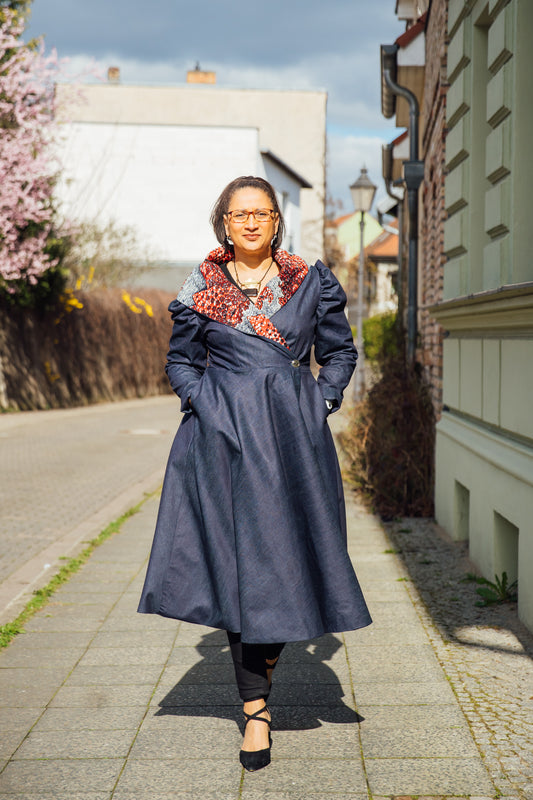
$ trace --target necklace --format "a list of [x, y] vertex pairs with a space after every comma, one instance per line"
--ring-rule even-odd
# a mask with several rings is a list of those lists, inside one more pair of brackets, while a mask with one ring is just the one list
[[236, 260], [234, 261], [235, 275], [240, 288], [246, 296], [250, 298], [258, 296], [260, 287], [273, 264], [273, 257], [266, 270], [259, 281], [250, 280], [248, 281], [241, 281], [238, 273]]

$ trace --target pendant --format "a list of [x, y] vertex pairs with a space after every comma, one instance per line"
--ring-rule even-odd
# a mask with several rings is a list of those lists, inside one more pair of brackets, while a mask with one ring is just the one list
[[257, 297], [258, 295], [258, 289], [256, 288], [243, 288], [242, 290], [244, 294], [248, 297]]

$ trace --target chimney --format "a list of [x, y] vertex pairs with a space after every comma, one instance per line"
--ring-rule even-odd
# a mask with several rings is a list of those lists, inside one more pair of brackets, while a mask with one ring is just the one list
[[187, 83], [204, 84], [216, 84], [216, 73], [209, 71], [203, 71], [200, 67], [199, 61], [197, 63], [195, 69], [187, 71]]
[[120, 67], [112, 66], [108, 68], [107, 74], [108, 82], [111, 83], [120, 83]]

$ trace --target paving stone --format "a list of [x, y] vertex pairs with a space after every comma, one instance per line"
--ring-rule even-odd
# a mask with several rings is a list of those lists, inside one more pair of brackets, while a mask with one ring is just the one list
[[207, 685], [197, 686], [191, 684], [181, 685], [170, 687], [158, 687], [151, 701], [151, 706], [171, 707], [190, 706], [231, 705], [241, 705], [236, 686], [227, 684], [218, 686]]
[[215, 717], [182, 717], [171, 719], [172, 724], [161, 724], [169, 718], [159, 718], [142, 727], [133, 746], [130, 757], [134, 759], [149, 759], [206, 758], [206, 743], [209, 742], [209, 758], [234, 758], [238, 755], [242, 742], [241, 732], [233, 719], [222, 719]]
[[464, 715], [455, 702], [448, 705], [417, 705], [392, 707], [368, 706], [362, 705], [358, 706], [359, 711], [365, 716], [366, 724], [361, 730], [394, 730], [411, 728], [417, 730], [425, 730], [433, 727], [437, 731], [451, 728], [468, 730], [465, 720]]
[[285, 684], [281, 682], [275, 682], [268, 702], [278, 706], [283, 705], [295, 705], [299, 706], [314, 705], [334, 707], [341, 707], [346, 706], [353, 709], [354, 703], [351, 685], [338, 683], [327, 684], [323, 683], [317, 684], [313, 683], [307, 684]]
[[5, 794], [0, 791], [0, 800], [111, 800], [111, 792], [81, 793], [70, 790], [66, 792], [57, 792], [53, 789], [51, 792], [43, 791], [36, 793], [28, 793], [25, 789], [20, 792]]
[[50, 704], [51, 708], [72, 708], [76, 707], [87, 708], [107, 708], [113, 706], [146, 706], [152, 693], [152, 687], [148, 685], [101, 686], [63, 686], [57, 693]]
[[431, 646], [428, 642], [424, 644], [414, 644], [409, 646], [399, 645], [363, 645], [355, 646], [351, 644], [347, 644], [347, 657], [350, 664], [356, 668], [359, 675], [363, 673], [370, 672], [378, 678], [382, 668], [388, 675], [391, 668], [404, 675], [416, 668], [432, 674], [443, 675], [442, 670]]
[[57, 689], [63, 682], [69, 673], [69, 668], [64, 668], [60, 669], [56, 667], [52, 668], [43, 665], [41, 668], [4, 667], [0, 669], [0, 679], [3, 689], [26, 689], [36, 687], [52, 689]]
[[294, 760], [278, 758], [273, 749], [272, 762], [268, 768], [254, 773], [244, 773], [243, 792], [253, 789], [258, 793], [262, 791], [303, 794], [315, 791], [319, 786], [324, 798], [328, 797], [328, 793], [338, 793], [346, 791], [357, 794], [362, 794], [366, 792], [366, 782], [360, 759], [327, 759], [319, 760], [307, 758], [304, 766], [300, 760]]
[[44, 707], [48, 705], [58, 690], [57, 687], [42, 686], [39, 685], [35, 686], [29, 686], [26, 688], [14, 688], [0, 687], [0, 706], [11, 708], [14, 714], [14, 709], [29, 707]]
[[188, 706], [182, 706], [150, 707], [142, 723], [142, 731], [152, 729], [157, 731], [166, 730], [172, 736], [178, 728], [184, 730], [190, 725], [194, 731], [197, 724], [196, 720], [206, 718], [212, 722], [215, 727], [219, 724], [216, 720], [228, 720], [237, 727], [242, 723], [242, 703], [237, 704], [219, 705], [210, 704], [202, 706], [197, 704]]
[[494, 787], [480, 758], [412, 758], [384, 759], [366, 758], [365, 763], [370, 789], [373, 795], [451, 795], [494, 794]]
[[67, 793], [74, 787], [83, 787], [84, 793], [111, 791], [118, 777], [123, 764], [123, 759], [51, 760], [11, 761], [0, 776], [0, 791], [5, 793], [26, 792], [25, 797], [32, 792], [38, 793], [42, 796], [48, 792], [56, 795], [62, 792]]
[[129, 797], [143, 791], [145, 797], [151, 797], [156, 794], [184, 791], [189, 792], [207, 792], [214, 793], [219, 797], [223, 797], [225, 793], [233, 798], [237, 798], [242, 771], [237, 757], [233, 759], [160, 759], [129, 759], [118, 785], [118, 793]]
[[269, 790], [257, 792], [256, 787], [250, 786], [244, 788], [241, 796], [242, 800], [368, 800], [368, 793], [360, 794], [344, 791], [340, 794], [336, 793], [329, 793], [325, 794], [322, 792], [316, 793], [307, 789], [304, 793], [298, 792], [287, 792], [269, 791]]
[[320, 728], [326, 723], [331, 723], [346, 731], [346, 736], [350, 735], [348, 726], [357, 724], [363, 720], [362, 716], [352, 708], [346, 705], [318, 705], [282, 706], [269, 702], [269, 707], [272, 713], [273, 731], [287, 731], [310, 730]]
[[195, 664], [203, 662], [215, 665], [218, 664], [232, 664], [229, 647], [207, 647], [180, 645], [176, 645], [172, 650], [169, 656], [166, 669], [168, 669], [173, 666], [192, 666]]
[[376, 661], [373, 665], [371, 657], [366, 657], [364, 666], [359, 663], [355, 654], [348, 656], [352, 668], [356, 687], [365, 684], [388, 684], [393, 683], [400, 678], [403, 683], [413, 682], [417, 684], [426, 682], [433, 683], [447, 680], [438, 662], [419, 662], [403, 663], [399, 666], [384, 659], [383, 652], [376, 656]]
[[34, 632], [30, 633], [25, 631], [14, 638], [9, 646], [0, 651], [0, 664], [10, 655], [14, 652], [41, 649], [53, 650], [55, 651], [62, 650], [83, 651], [94, 637], [90, 633], [82, 632], [62, 633], [45, 632], [47, 633]]
[[58, 668], [64, 666], [70, 669], [77, 663], [86, 650], [86, 646], [72, 647], [62, 647], [60, 643], [61, 634], [53, 634], [57, 643], [56, 648], [45, 648], [41, 647], [33, 648], [33, 636], [44, 636], [48, 634], [32, 634], [22, 642], [15, 642], [0, 653], [0, 668], [49, 668], [53, 667]]
[[133, 613], [127, 614], [120, 612], [111, 611], [107, 616], [100, 628], [101, 631], [131, 631], [135, 632], [150, 631], [162, 631], [170, 629], [175, 630], [177, 624], [175, 620], [166, 619], [157, 615]]
[[65, 616], [61, 617], [43, 614], [35, 615], [25, 626], [26, 632], [40, 632], [44, 633], [51, 632], [55, 633], [64, 632], [81, 632], [96, 633], [101, 627], [106, 617], [105, 614], [92, 617], [81, 618]]
[[135, 735], [135, 731], [119, 730], [109, 730], [104, 732], [98, 731], [69, 731], [68, 736], [62, 731], [45, 731], [31, 732], [14, 756], [14, 760], [43, 759], [101, 759], [126, 757], [131, 746]]
[[321, 721], [320, 727], [298, 730], [279, 730], [278, 721], [276, 716], [273, 731], [273, 750], [278, 758], [299, 759], [304, 764], [307, 759], [358, 759], [360, 755], [360, 745], [357, 726], [353, 724], [340, 725], [332, 722]]
[[194, 629], [180, 627], [176, 641], [176, 646], [181, 646], [186, 645], [190, 646], [213, 647], [226, 647], [228, 643], [227, 637], [225, 632], [211, 629], [208, 634], [203, 632], [207, 630], [200, 626], [194, 626]]
[[11, 731], [17, 732], [22, 731], [26, 732], [30, 730], [35, 722], [43, 712], [42, 707], [28, 707], [22, 708], [18, 707], [15, 712], [11, 707], [0, 707], [0, 731], [6, 732]]
[[[138, 706], [90, 708], [86, 707], [82, 708], [68, 707], [47, 708], [37, 722], [33, 731], [104, 731], [116, 729], [126, 729], [136, 731], [141, 723], [145, 714], [145, 705]], [[16, 710], [18, 715], [21, 710]]]
[[402, 624], [419, 624], [420, 621], [412, 602], [400, 602], [393, 600], [374, 600], [370, 606], [370, 610], [372, 618], [376, 623], [384, 627], [396, 627], [399, 621]]
[[408, 625], [398, 625], [388, 628], [384, 628], [375, 623], [357, 632], [357, 638], [346, 635], [346, 643], [360, 646], [377, 645], [383, 647], [400, 644], [406, 648], [411, 645], [428, 644], [428, 637], [424, 630], [418, 626]]
[[422, 704], [443, 704], [448, 705], [456, 702], [454, 694], [448, 682], [443, 678], [437, 681], [403, 683], [403, 673], [399, 682], [381, 683], [360, 682], [358, 673], [354, 677], [354, 690], [357, 703], [359, 708], [376, 705], [391, 706]]
[[[119, 579], [117, 575], [110, 574], [106, 582], [104, 576], [98, 580], [90, 580], [82, 570], [71, 577], [68, 583], [66, 584], [57, 591], [58, 597], [63, 597], [67, 600], [75, 600], [81, 595], [98, 596], [105, 591], [106, 598], [110, 600], [114, 597], [116, 600], [120, 596], [131, 583], [131, 580], [125, 578]], [[105, 582], [105, 590], [102, 584]]]
[[87, 607], [88, 606], [93, 607], [96, 605], [105, 610], [111, 610], [120, 599], [121, 593], [108, 592], [107, 586], [104, 592], [101, 583], [100, 585], [101, 590], [99, 593], [91, 592], [86, 592], [76, 589], [68, 593], [61, 594], [53, 593], [54, 600], [65, 606]]
[[120, 667], [131, 665], [138, 665], [142, 666], [151, 665], [164, 665], [168, 658], [170, 651], [170, 647], [164, 647], [120, 647], [90, 648], [80, 661], [80, 666], [111, 666]]
[[169, 690], [178, 684], [181, 685], [221, 685], [228, 684], [235, 687], [235, 673], [232, 663], [205, 664], [205, 660], [191, 665], [186, 664], [167, 666], [161, 676], [160, 684], [158, 688]]
[[[382, 758], [386, 759], [405, 758], [479, 758], [479, 752], [468, 729], [465, 730], [464, 723], [460, 729], [445, 728], [429, 723], [427, 728], [415, 728], [413, 722], [409, 725], [386, 729], [382, 727], [374, 728], [372, 719], [370, 715], [365, 717], [365, 721], [362, 725], [361, 744], [366, 758]], [[428, 710], [428, 718], [430, 719], [432, 710]]]
[[172, 647], [177, 632], [171, 630], [149, 631], [112, 631], [108, 630], [98, 632], [94, 637], [91, 643], [91, 648], [117, 648], [124, 647], [128, 648], [141, 647]]
[[150, 666], [123, 666], [119, 668], [112, 666], [82, 666], [78, 665], [71, 673], [66, 681], [64, 686], [94, 686], [133, 685], [148, 684], [153, 687], [157, 682], [161, 673], [160, 665]]
[[17, 749], [21, 744], [27, 734], [26, 730], [21, 730], [20, 728], [15, 730], [11, 729], [6, 731], [2, 729], [0, 733], [0, 760], [9, 760]]
[[[181, 791], [168, 793], [152, 792], [149, 800], [240, 800], [240, 795], [238, 790], [222, 790], [216, 794], [209, 793], [203, 790], [190, 792], [190, 791], [183, 792]], [[135, 791], [128, 790], [124, 792], [119, 788], [113, 795], [113, 800], [146, 800], [146, 796], [143, 790]]]

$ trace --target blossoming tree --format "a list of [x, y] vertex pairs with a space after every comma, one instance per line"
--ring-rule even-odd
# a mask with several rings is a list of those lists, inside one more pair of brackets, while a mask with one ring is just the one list
[[59, 242], [55, 233], [55, 211], [53, 201], [53, 190], [57, 168], [51, 146], [54, 136], [57, 113], [54, 85], [59, 69], [57, 54], [45, 55], [42, 41], [37, 47], [23, 43], [20, 37], [24, 29], [22, 18], [13, 10], [5, 8], [0, 18], [0, 291], [26, 304], [32, 288], [46, 280], [46, 273], [52, 274], [59, 261], [57, 250]]

